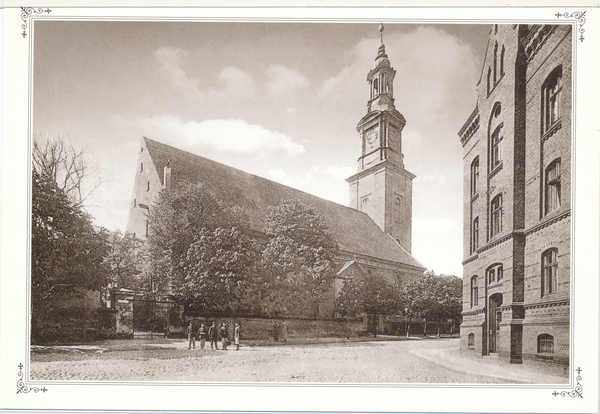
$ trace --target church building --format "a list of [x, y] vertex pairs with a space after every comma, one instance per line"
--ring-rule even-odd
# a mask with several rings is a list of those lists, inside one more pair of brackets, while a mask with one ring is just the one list
[[571, 200], [572, 30], [570, 25], [507, 25], [492, 25], [479, 83], [477, 105], [459, 133], [463, 149], [464, 192], [463, 305], [461, 331], [461, 350], [483, 356], [496, 356], [519, 364], [526, 360], [568, 366], [570, 358]]
[[404, 169], [402, 150], [402, 129], [405, 124], [404, 117], [394, 108], [393, 87], [394, 71], [391, 66], [382, 42], [373, 67], [367, 78], [370, 95], [366, 114], [357, 127], [362, 144], [357, 173], [347, 179], [350, 186], [350, 207], [344, 206], [176, 148], [144, 137], [141, 142], [128, 221], [127, 232], [143, 240], [148, 234], [148, 213], [162, 189], [177, 185], [178, 181], [200, 182], [212, 191], [233, 202], [248, 214], [250, 231], [264, 234], [264, 222], [269, 208], [286, 199], [295, 199], [311, 208], [322, 217], [338, 246], [335, 256], [337, 272], [331, 299], [321, 310], [323, 318], [334, 317], [334, 299], [348, 276], [380, 274], [396, 286], [421, 276], [426, 268], [411, 255], [412, 191], [412, 180], [415, 176]]

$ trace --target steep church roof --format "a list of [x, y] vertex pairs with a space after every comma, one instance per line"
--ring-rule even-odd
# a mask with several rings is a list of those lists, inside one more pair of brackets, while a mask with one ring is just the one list
[[248, 214], [251, 229], [260, 232], [264, 231], [264, 222], [269, 206], [275, 206], [283, 199], [295, 199], [313, 208], [316, 213], [322, 215], [330, 233], [337, 242], [340, 249], [349, 252], [401, 263], [420, 268], [425, 268], [395, 241], [380, 229], [367, 214], [359, 211], [257, 176], [144, 137], [144, 143], [157, 171], [158, 176], [162, 184], [164, 167], [169, 162], [172, 180], [185, 179], [194, 182], [201, 182], [211, 190], [220, 195], [227, 201], [244, 208]]

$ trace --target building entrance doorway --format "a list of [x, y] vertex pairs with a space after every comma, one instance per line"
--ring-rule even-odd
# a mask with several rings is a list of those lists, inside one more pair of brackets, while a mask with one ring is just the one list
[[502, 305], [503, 299], [502, 294], [498, 293], [491, 295], [488, 302], [488, 324], [489, 328], [488, 349], [488, 353], [494, 353], [498, 352], [497, 339], [500, 323], [502, 319], [502, 312], [498, 308]]

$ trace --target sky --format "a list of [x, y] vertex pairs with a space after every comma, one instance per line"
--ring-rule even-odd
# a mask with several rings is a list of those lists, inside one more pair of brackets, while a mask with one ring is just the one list
[[[380, 42], [379, 23], [284, 23], [35, 21], [34, 51], [33, 132], [37, 137], [61, 137], [84, 151], [101, 184], [86, 201], [86, 208], [99, 226], [125, 231], [140, 143], [144, 136], [348, 206], [349, 189], [345, 179], [356, 172], [361, 142], [355, 126], [367, 111], [368, 91], [367, 74], [373, 65]], [[413, 256], [434, 272], [462, 276], [462, 147], [457, 133], [476, 106], [476, 88], [487, 43], [489, 25], [427, 25], [386, 23], [382, 38], [391, 64], [396, 71], [394, 86], [395, 107], [407, 118], [402, 138], [405, 168], [417, 176], [413, 182]]]

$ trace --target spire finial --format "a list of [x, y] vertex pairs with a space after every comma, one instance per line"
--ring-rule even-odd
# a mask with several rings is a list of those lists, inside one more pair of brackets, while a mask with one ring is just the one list
[[384, 25], [381, 23], [379, 27], [380, 34], [381, 40], [381, 44], [383, 44], [383, 35]]

